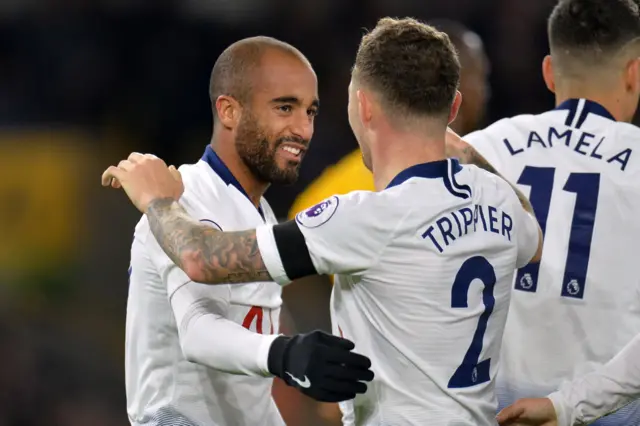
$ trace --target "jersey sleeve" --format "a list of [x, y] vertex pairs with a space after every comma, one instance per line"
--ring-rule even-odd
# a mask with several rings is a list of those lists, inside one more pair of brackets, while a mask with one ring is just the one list
[[[206, 285], [193, 282], [164, 252], [151, 232], [147, 231], [145, 240], [146, 251], [157, 270], [166, 289], [178, 330], [179, 341], [184, 356], [189, 361], [234, 374], [257, 376], [270, 376], [267, 364], [269, 350], [272, 343], [278, 335], [262, 335], [253, 332], [232, 321], [227, 319], [230, 302], [230, 285]], [[186, 191], [179, 202], [191, 216], [210, 226], [221, 229], [212, 213], [200, 210], [195, 200], [196, 194]]]
[[179, 339], [182, 352], [187, 360], [225, 372], [253, 376], [269, 376], [268, 357], [271, 345], [278, 335], [263, 335], [253, 332], [226, 318], [229, 305], [229, 285], [211, 286], [192, 282], [188, 282], [176, 290], [171, 297], [171, 305], [178, 328]]
[[272, 278], [281, 285], [285, 285], [297, 278], [317, 274], [346, 274], [355, 275], [363, 273], [378, 261], [380, 255], [388, 243], [396, 226], [402, 219], [390, 200], [382, 193], [363, 191], [357, 191], [341, 196], [333, 196], [308, 209], [297, 214], [294, 220], [273, 226], [263, 226], [257, 229], [257, 240], [263, 260]]
[[617, 355], [600, 369], [575, 380], [563, 384], [558, 391], [549, 396], [555, 408], [558, 419], [558, 426], [572, 426], [576, 424], [589, 424], [601, 417], [616, 411], [633, 400], [640, 398], [640, 335], [638, 335]]

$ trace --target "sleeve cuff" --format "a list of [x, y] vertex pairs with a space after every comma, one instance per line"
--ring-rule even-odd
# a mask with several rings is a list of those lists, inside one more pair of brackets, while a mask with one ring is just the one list
[[557, 426], [573, 426], [572, 413], [573, 410], [567, 409], [566, 404], [561, 392], [557, 391], [547, 396], [547, 398], [551, 400], [555, 410], [557, 418]]
[[274, 375], [270, 372], [268, 363], [270, 350], [273, 343], [280, 335], [269, 335], [264, 337], [258, 348], [256, 362], [261, 374], [266, 377]]
[[291, 283], [291, 279], [287, 276], [280, 254], [278, 250], [273, 232], [273, 225], [265, 225], [257, 228], [256, 231], [256, 237], [261, 256], [266, 267], [272, 279], [279, 284], [283, 286]]

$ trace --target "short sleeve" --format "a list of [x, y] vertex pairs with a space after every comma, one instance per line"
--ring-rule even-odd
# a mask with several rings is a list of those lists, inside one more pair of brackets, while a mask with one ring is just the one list
[[384, 192], [355, 191], [341, 196], [333, 196], [297, 214], [294, 220], [273, 226], [265, 226], [257, 229], [257, 240], [263, 260], [273, 279], [281, 284], [286, 284], [294, 279], [313, 274], [361, 274], [374, 265], [391, 238], [392, 234], [402, 217], [398, 217], [397, 212]]
[[535, 216], [524, 210], [514, 193], [513, 200], [515, 205], [514, 210], [516, 231], [517, 249], [517, 268], [521, 268], [529, 263], [537, 251], [540, 236], [539, 233], [539, 226]]

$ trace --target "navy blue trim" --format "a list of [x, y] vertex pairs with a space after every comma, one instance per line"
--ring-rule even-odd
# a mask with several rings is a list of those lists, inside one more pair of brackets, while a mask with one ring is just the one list
[[[588, 114], [594, 114], [610, 120], [615, 121], [615, 119], [611, 113], [603, 106], [596, 102], [585, 99], [584, 106], [578, 118], [575, 128], [580, 128], [587, 118]], [[568, 99], [556, 107], [555, 110], [570, 110], [565, 123], [567, 126], [571, 126], [577, 112], [578, 104], [581, 99]]]
[[[250, 197], [232, 173], [220, 158], [215, 152], [210, 145], [208, 145], [202, 158], [223, 181], [228, 185], [232, 185], [238, 189], [245, 197], [251, 201]], [[264, 214], [260, 205], [257, 209], [264, 220]]]
[[[401, 184], [407, 180], [414, 177], [427, 178], [443, 178], [449, 175], [448, 174], [449, 160], [442, 160], [433, 162], [417, 164], [402, 171], [392, 179], [387, 188], [390, 188]], [[451, 158], [450, 162], [452, 163], [453, 173], [457, 173], [462, 169], [457, 160]]]
[[456, 180], [455, 175], [454, 166], [452, 163], [450, 168], [449, 173], [445, 181], [445, 185], [447, 184], [446, 180], [450, 180], [453, 191], [450, 190], [451, 193], [456, 196], [465, 199], [469, 199], [472, 195], [471, 186], [464, 184], [459, 184]]
[[408, 180], [414, 177], [433, 179], [441, 178], [448, 191], [454, 196], [466, 199], [471, 196], [471, 188], [467, 185], [460, 185], [455, 180], [455, 174], [462, 170], [462, 167], [456, 159], [449, 159], [414, 165], [404, 170], [394, 177], [387, 187], [387, 189], [399, 185]]

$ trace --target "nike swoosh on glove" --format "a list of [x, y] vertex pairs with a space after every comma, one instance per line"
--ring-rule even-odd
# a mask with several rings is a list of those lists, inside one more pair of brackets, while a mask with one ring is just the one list
[[368, 357], [352, 352], [355, 347], [354, 343], [346, 339], [317, 330], [312, 332], [291, 337], [281, 336], [275, 339], [270, 348], [268, 359], [268, 367], [270, 372], [313, 399], [324, 402], [338, 402], [355, 398], [356, 394], [366, 393], [367, 387], [366, 383], [374, 379], [374, 373], [370, 370], [371, 362]]

